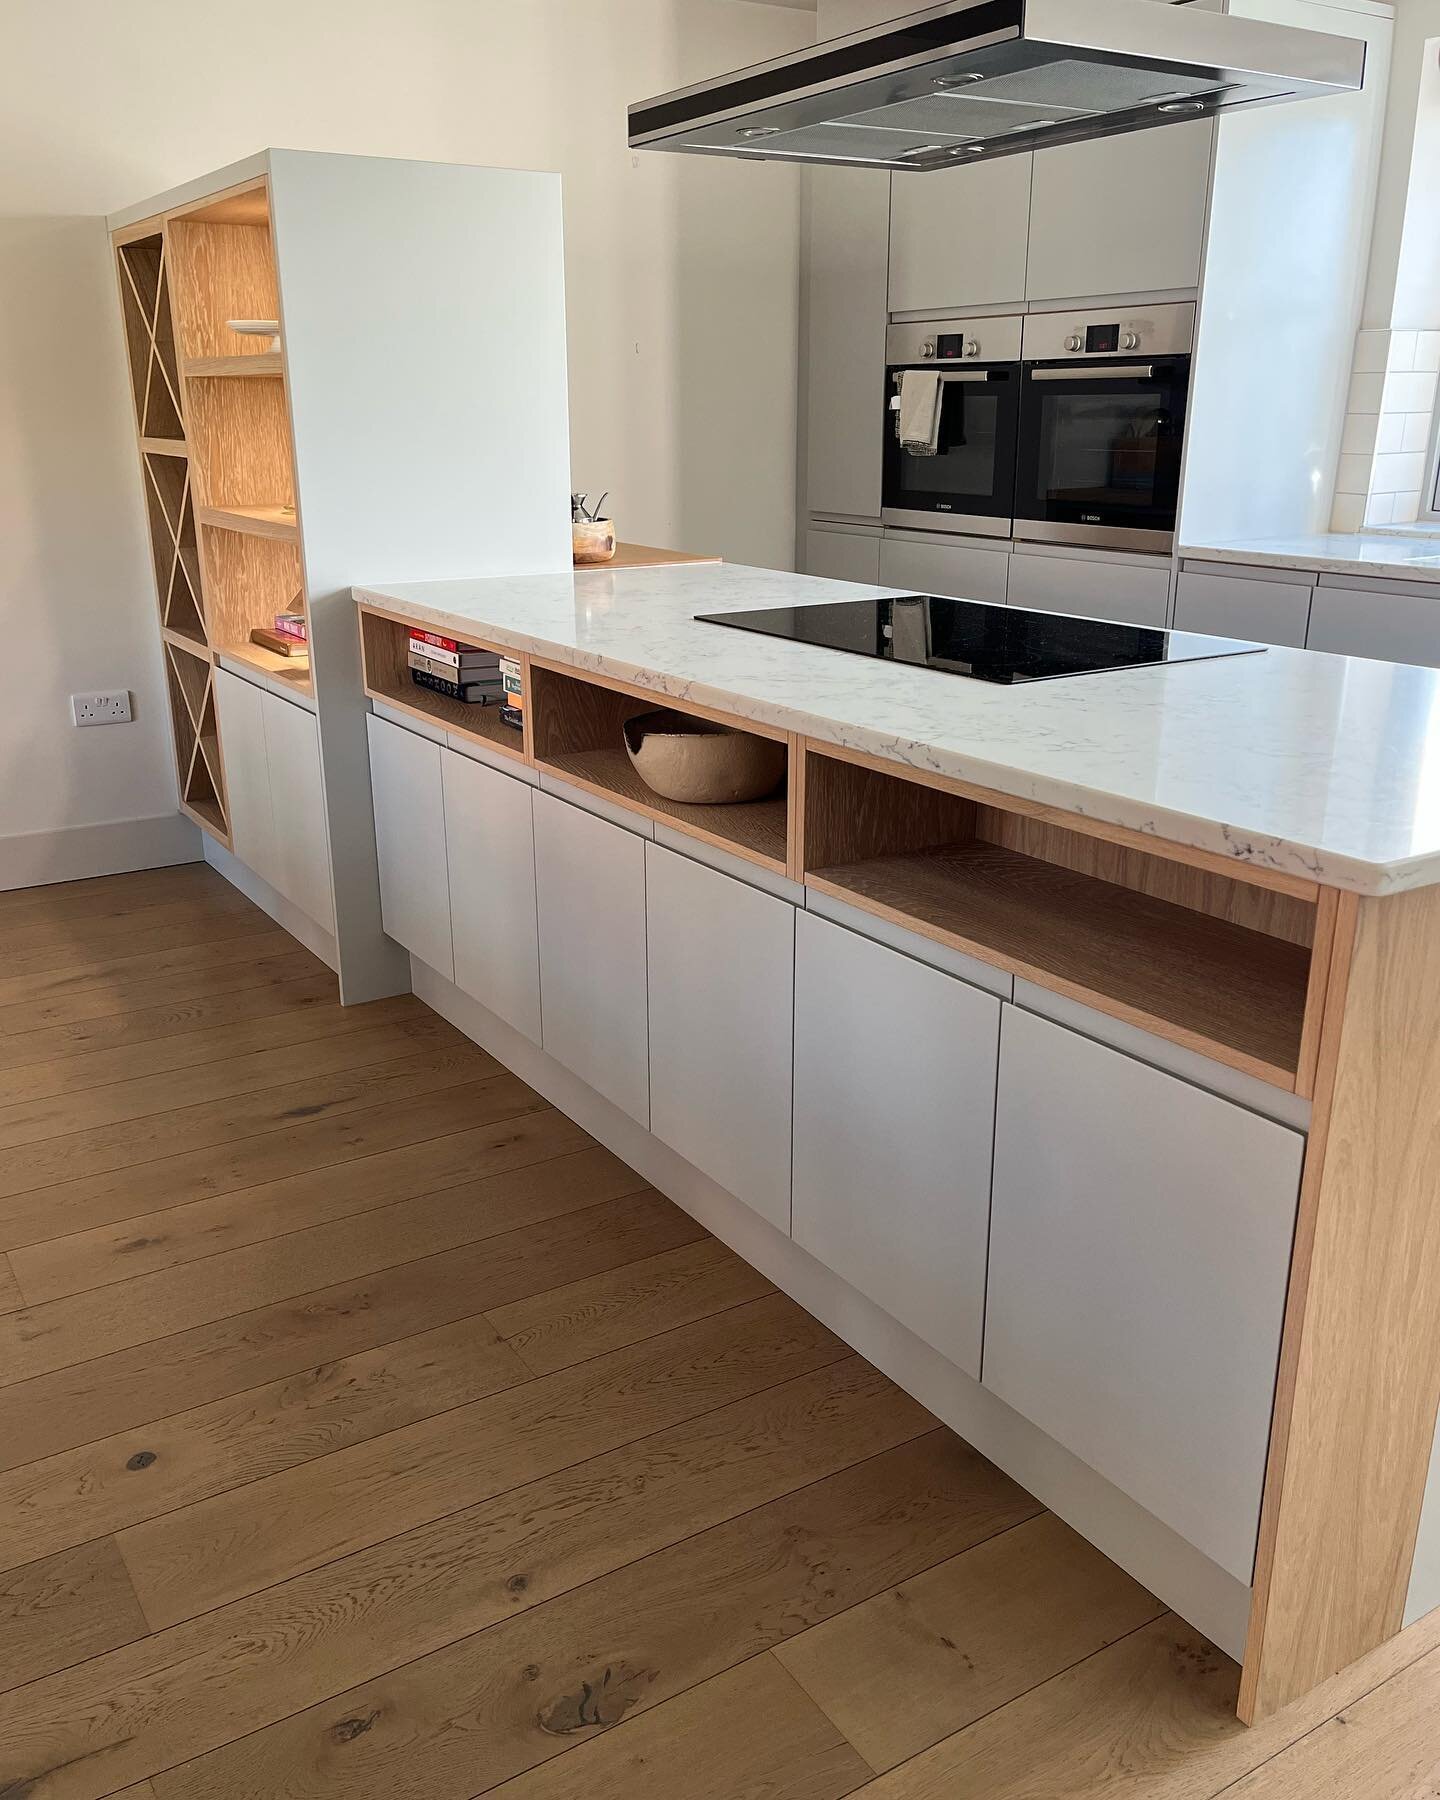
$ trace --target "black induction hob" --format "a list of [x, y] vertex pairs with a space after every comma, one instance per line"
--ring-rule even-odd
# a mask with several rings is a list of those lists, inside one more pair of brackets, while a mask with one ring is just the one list
[[1110, 670], [1195, 661], [1264, 651], [1262, 644], [935, 596], [915, 595], [702, 615], [697, 620], [1003, 684], [1017, 684]]

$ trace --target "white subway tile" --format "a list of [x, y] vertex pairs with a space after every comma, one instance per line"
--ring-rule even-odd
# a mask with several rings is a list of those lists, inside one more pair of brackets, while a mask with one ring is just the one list
[[1349, 414], [1345, 418], [1341, 443], [1341, 453], [1348, 455], [1368, 456], [1374, 452], [1379, 421], [1379, 414]]
[[1434, 405], [1437, 377], [1435, 373], [1392, 373], [1383, 379], [1381, 411], [1412, 412], [1429, 410]]
[[1391, 522], [1397, 524], [1406, 524], [1415, 522], [1418, 516], [1420, 501], [1419, 491], [1395, 495]]
[[1387, 364], [1388, 370], [1409, 372], [1414, 369], [1418, 336], [1418, 332], [1393, 332], [1391, 336]]
[[1357, 334], [1354, 368], [1355, 373], [1384, 372], [1388, 366], [1388, 354], [1390, 333], [1384, 329], [1366, 328]]
[[1332, 507], [1331, 528], [1337, 532], [1358, 532], [1364, 524], [1366, 500], [1362, 495], [1337, 494]]
[[1403, 429], [1400, 449], [1405, 452], [1427, 452], [1430, 445], [1432, 420], [1427, 413], [1403, 414]]
[[1379, 455], [1374, 460], [1370, 488], [1371, 493], [1397, 494], [1420, 488], [1424, 479], [1424, 455], [1416, 454]]
[[1440, 331], [1422, 331], [1417, 334], [1417, 349], [1414, 367], [1418, 372], [1433, 372], [1440, 369]]
[[1364, 523], [1371, 526], [1393, 523], [1393, 513], [1394, 495], [1389, 493], [1371, 495], [1367, 501], [1364, 517]]
[[1386, 377], [1378, 373], [1361, 372], [1352, 376], [1347, 406], [1348, 413], [1377, 414], [1381, 411], [1381, 403]]
[[1376, 455], [1385, 455], [1397, 453], [1402, 450], [1405, 413], [1391, 412], [1379, 415], [1375, 449]]

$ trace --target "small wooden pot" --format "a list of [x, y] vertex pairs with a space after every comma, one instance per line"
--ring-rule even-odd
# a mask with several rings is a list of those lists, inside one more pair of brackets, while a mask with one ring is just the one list
[[575, 566], [588, 566], [608, 563], [616, 554], [617, 543], [613, 521], [608, 519], [572, 522], [572, 539], [573, 559]]

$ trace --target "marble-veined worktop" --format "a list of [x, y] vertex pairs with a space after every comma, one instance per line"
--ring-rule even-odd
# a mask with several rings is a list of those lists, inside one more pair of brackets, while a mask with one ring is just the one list
[[724, 564], [453, 580], [355, 589], [356, 598], [463, 638], [473, 637], [727, 712], [1233, 858], [1367, 894], [1385, 894], [1440, 881], [1440, 671], [1273, 647], [1263, 653], [1005, 687], [696, 622], [696, 613], [889, 595], [897, 590]]
[[1214, 545], [1181, 545], [1182, 560], [1285, 569], [1311, 573], [1335, 573], [1359, 578], [1380, 577], [1440, 585], [1440, 535], [1403, 535], [1378, 532], [1330, 533], [1277, 538], [1230, 540]]

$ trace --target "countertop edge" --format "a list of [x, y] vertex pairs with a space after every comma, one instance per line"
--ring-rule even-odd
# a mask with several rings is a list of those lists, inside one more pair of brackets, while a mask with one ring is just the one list
[[1138, 832], [1161, 841], [1216, 854], [1243, 865], [1299, 877], [1365, 897], [1385, 897], [1440, 882], [1440, 855], [1412, 858], [1396, 864], [1375, 864], [1283, 839], [1256, 836], [1237, 826], [1161, 808], [1149, 810], [1092, 788], [1025, 776], [1011, 766], [946, 752], [861, 727], [847, 726], [789, 705], [753, 699], [736, 692], [522, 632], [504, 624], [419, 604], [379, 588], [353, 587], [355, 602], [448, 628], [455, 635], [480, 634], [493, 644], [583, 672], [613, 678], [669, 698], [685, 701], [890, 761], [900, 766], [950, 777], [1020, 800], [1051, 807], [1103, 824]]

